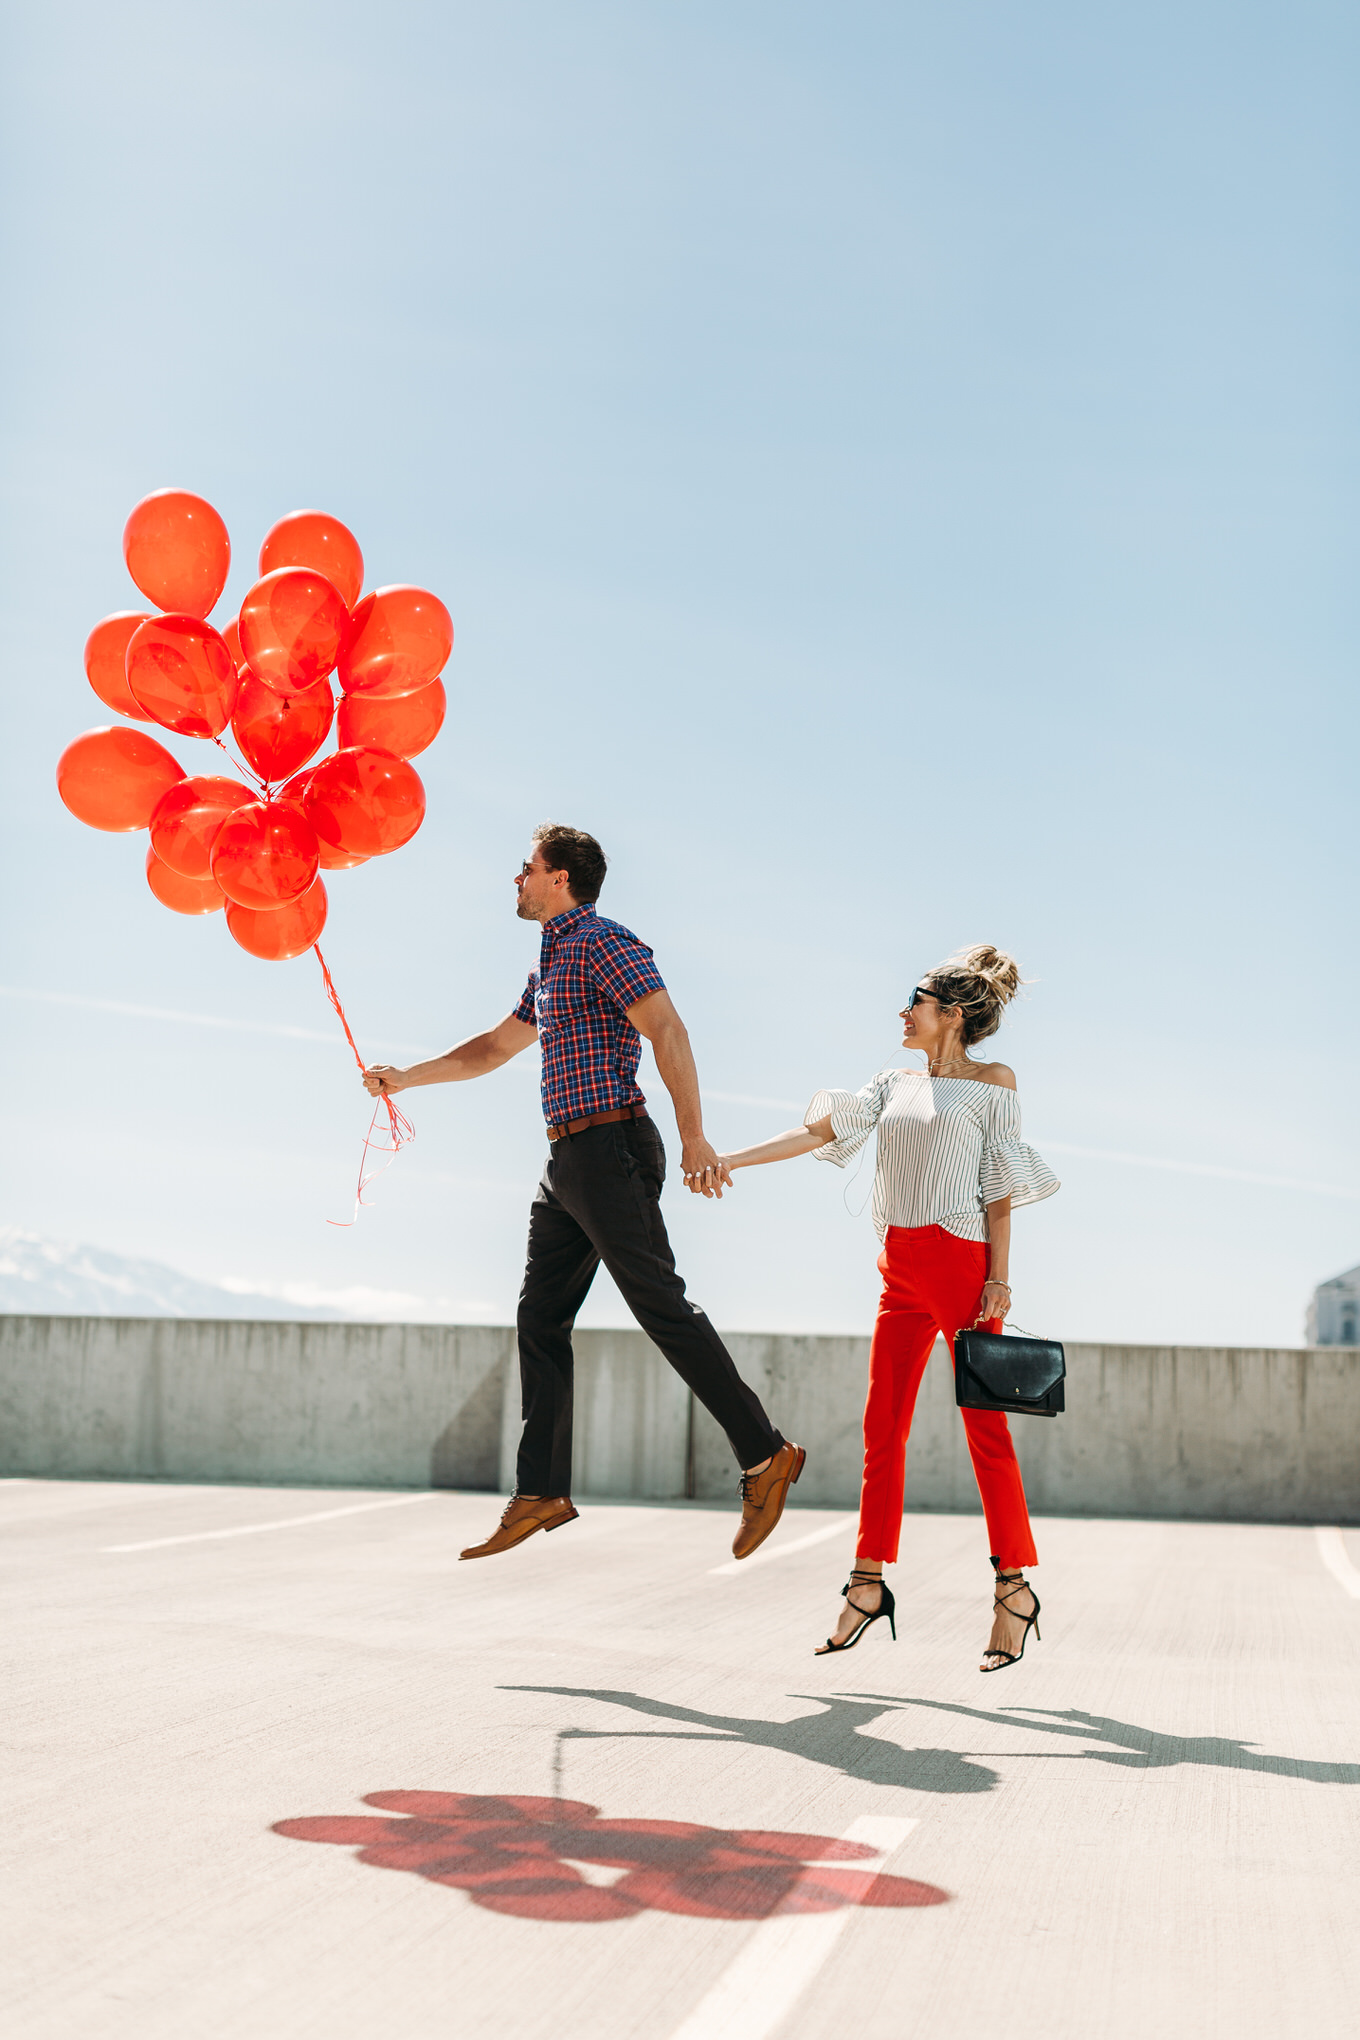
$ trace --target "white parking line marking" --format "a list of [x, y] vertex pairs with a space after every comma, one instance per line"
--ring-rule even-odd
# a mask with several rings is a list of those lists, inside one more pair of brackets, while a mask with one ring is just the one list
[[1315, 1526], [1315, 1538], [1322, 1562], [1347, 1594], [1360, 1601], [1360, 1570], [1355, 1567], [1348, 1554], [1341, 1529], [1336, 1527]]
[[[835, 1911], [805, 1915], [777, 1914], [758, 1925], [715, 1984], [673, 2034], [671, 2040], [764, 2040], [778, 2028], [824, 1965], [853, 1914], [855, 1902], [868, 1889], [889, 1856], [917, 1824], [916, 1820], [868, 1816], [853, 1821], [842, 1839], [866, 1843], [878, 1850], [874, 1861], [836, 1866], [841, 1876], [855, 1879], [847, 1904]], [[820, 1872], [810, 1865], [799, 1882], [816, 1883]], [[785, 1904], [796, 1900], [797, 1884]]]
[[434, 1490], [390, 1499], [312, 1513], [292, 1518], [142, 1541], [102, 1548], [103, 1553], [129, 1553], [172, 1546], [244, 1536], [288, 1529], [373, 1511], [406, 1506], [435, 1499]]
[[770, 1562], [828, 1541], [858, 1521], [857, 1515], [849, 1515], [838, 1519], [831, 1525], [788, 1542], [783, 1542], [772, 1548], [767, 1545], [746, 1559], [729, 1561], [708, 1570], [711, 1577], [744, 1573], [754, 1566]]

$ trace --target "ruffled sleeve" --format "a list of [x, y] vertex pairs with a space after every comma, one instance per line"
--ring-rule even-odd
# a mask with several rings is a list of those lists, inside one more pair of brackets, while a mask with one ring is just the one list
[[1018, 1096], [1006, 1087], [990, 1087], [980, 1170], [980, 1199], [985, 1205], [1009, 1196], [1014, 1206], [1036, 1203], [1054, 1194], [1061, 1187], [1058, 1179], [1030, 1145], [1020, 1140], [1021, 1118]]
[[813, 1097], [804, 1115], [804, 1124], [808, 1127], [829, 1116], [836, 1137], [833, 1141], [813, 1151], [813, 1158], [833, 1163], [842, 1168], [858, 1153], [875, 1129], [883, 1109], [889, 1071], [879, 1073], [857, 1093], [840, 1090], [821, 1090]]

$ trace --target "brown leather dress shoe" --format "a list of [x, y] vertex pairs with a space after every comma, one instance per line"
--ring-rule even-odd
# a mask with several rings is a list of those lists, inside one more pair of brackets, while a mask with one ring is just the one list
[[781, 1517], [789, 1487], [799, 1479], [806, 1457], [805, 1449], [786, 1441], [761, 1473], [742, 1475], [739, 1487], [742, 1503], [742, 1520], [732, 1544], [733, 1556], [741, 1560], [750, 1555], [773, 1531]]
[[516, 1495], [512, 1497], [503, 1513], [500, 1524], [490, 1539], [461, 1551], [460, 1560], [473, 1559], [496, 1554], [512, 1549], [540, 1529], [550, 1531], [577, 1518], [578, 1514], [569, 1498], [527, 1498]]

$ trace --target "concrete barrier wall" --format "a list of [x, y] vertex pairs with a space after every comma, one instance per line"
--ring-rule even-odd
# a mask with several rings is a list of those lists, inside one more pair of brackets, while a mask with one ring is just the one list
[[0, 1316], [0, 1461], [5, 1472], [204, 1481], [494, 1487], [499, 1478], [502, 1407], [514, 1333], [497, 1328], [156, 1319]]
[[[1010, 1419], [1031, 1507], [1039, 1513], [1314, 1522], [1360, 1522], [1360, 1351], [1353, 1349], [1231, 1349], [1067, 1344], [1066, 1412], [1055, 1419]], [[814, 1447], [797, 1492], [802, 1502], [854, 1503], [862, 1455], [860, 1422], [868, 1341], [733, 1335], [728, 1342], [738, 1365], [785, 1432]], [[965, 1510], [979, 1506], [946, 1350], [940, 1341], [927, 1371], [916, 1409], [907, 1461], [907, 1506], [932, 1510]], [[695, 1420], [695, 1493], [715, 1496], [730, 1487], [726, 1440], [701, 1409]]]
[[[513, 1332], [502, 1328], [0, 1316], [0, 1473], [340, 1485], [440, 1486], [510, 1490], [520, 1409]], [[1031, 1504], [1040, 1513], [1360, 1523], [1360, 1350], [1335, 1348], [1275, 1350], [1069, 1345], [1068, 1413], [1056, 1420], [1012, 1419]], [[725, 1439], [641, 1332], [578, 1332], [574, 1493], [645, 1498], [733, 1497], [737, 1475]], [[853, 1508], [858, 1494], [867, 1339], [733, 1334], [732, 1353], [782, 1429], [810, 1449], [794, 1503]], [[942, 1346], [925, 1375], [908, 1457], [908, 1508], [972, 1511], [978, 1502]]]

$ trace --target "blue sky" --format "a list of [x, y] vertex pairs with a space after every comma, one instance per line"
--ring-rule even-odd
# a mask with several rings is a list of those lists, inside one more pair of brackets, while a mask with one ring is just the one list
[[[650, 940], [692, 1033], [719, 1145], [773, 1133], [822, 1084], [856, 1086], [899, 1055], [895, 1012], [918, 972], [967, 939], [1010, 946], [1035, 984], [1002, 1035], [1035, 1144], [1051, 1150], [1063, 1193], [1015, 1222], [1016, 1318], [1068, 1338], [1294, 1344], [1312, 1283], [1360, 1259], [1354, 1047], [1355, 63], [1360, 24], [1342, 5], [593, 5], [56, 4], [12, 26], [6, 113], [3, 633], [4, 984], [9, 1150], [0, 1221], [309, 1296], [411, 1296], [452, 1315], [509, 1317], [542, 1139], [530, 1058], [478, 1085], [416, 1095], [417, 1136], [357, 1229], [341, 1231], [366, 1111], [310, 959], [266, 966], [150, 899], [140, 838], [85, 831], [56, 802], [51, 770], [69, 737], [106, 719], [80, 668], [89, 625], [134, 600], [118, 542], [131, 503], [169, 483], [207, 494], [230, 524], [238, 602], [268, 524], [304, 504], [341, 515], [361, 538], [372, 584], [412, 579], [442, 594], [457, 626], [446, 731], [422, 761], [430, 819], [408, 850], [335, 879], [325, 950], [367, 1052], [442, 1046], [507, 1011], [535, 957], [510, 889], [532, 823], [548, 815], [592, 828], [614, 860], [601, 906]], [[745, 1176], [721, 1207], [668, 1198], [682, 1270], [717, 1321], [737, 1328], [864, 1329], [877, 1292], [867, 1187], [807, 1161]], [[589, 1317], [622, 1321], [603, 1276]]]

